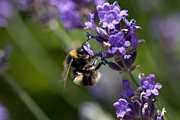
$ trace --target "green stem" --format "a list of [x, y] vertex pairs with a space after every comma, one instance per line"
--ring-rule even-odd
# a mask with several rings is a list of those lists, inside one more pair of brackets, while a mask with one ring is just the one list
[[137, 87], [139, 87], [139, 85], [135, 79], [130, 71], [129, 70], [128, 75], [129, 75], [136, 86]]
[[10, 86], [13, 90], [19, 97], [30, 110], [38, 120], [50, 120], [48, 117], [41, 109], [31, 97], [28, 93], [17, 84], [13, 78], [12, 78], [7, 74], [3, 74], [3, 76], [2, 76], [4, 79]]
[[125, 71], [128, 71], [128, 75], [129, 75], [136, 86], [137, 87], [139, 87], [139, 85], [133, 76], [131, 72], [132, 71], [129, 71], [125, 64], [123, 60], [122, 61]]

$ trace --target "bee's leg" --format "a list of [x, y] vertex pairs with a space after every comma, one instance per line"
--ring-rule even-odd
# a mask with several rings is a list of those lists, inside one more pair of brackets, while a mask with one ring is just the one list
[[97, 70], [102, 66], [100, 65], [105, 65], [105, 63], [104, 62], [100, 62], [96, 67], [95, 70]]
[[95, 70], [98, 70], [102, 65], [106, 65], [105, 60], [106, 59], [101, 58], [102, 62], [101, 62], [96, 66]]
[[91, 65], [94, 66], [97, 62], [97, 57], [92, 63]]
[[91, 63], [93, 64], [88, 64], [83, 67], [83, 70], [92, 70], [96, 68], [94, 67], [97, 62], [97, 59], [96, 59]]
[[78, 54], [79, 57], [84, 59], [88, 59], [89, 57], [89, 55], [86, 55]]

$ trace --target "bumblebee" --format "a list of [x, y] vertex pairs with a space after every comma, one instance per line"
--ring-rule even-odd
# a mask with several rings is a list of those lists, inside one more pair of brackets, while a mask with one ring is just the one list
[[103, 63], [99, 63], [96, 68], [95, 66], [94, 68], [95, 63], [96, 65], [97, 59], [96, 59], [91, 63], [93, 64], [89, 64], [88, 59], [89, 57], [94, 58], [88, 54], [84, 49], [82, 45], [85, 43], [83, 43], [80, 48], [75, 49], [69, 52], [65, 59], [63, 65], [64, 63], [64, 70], [61, 75], [60, 82], [65, 81], [64, 85], [64, 89], [65, 88], [67, 80], [68, 75], [70, 68], [71, 67], [75, 68], [71, 74], [72, 79], [73, 77], [73, 82], [78, 85], [85, 86], [91, 86], [96, 84], [99, 80], [101, 75], [100, 74], [98, 70], [102, 64]]
[[101, 76], [101, 75], [98, 70], [102, 64], [103, 63], [99, 63], [97, 67], [94, 67], [95, 63], [96, 65], [97, 60], [96, 58], [90, 66], [90, 64], [86, 64], [83, 68], [84, 69], [80, 69], [78, 68], [74, 70], [73, 71], [71, 75], [74, 80], [73, 81], [75, 84], [85, 86], [92, 86], [99, 82], [99, 80]]

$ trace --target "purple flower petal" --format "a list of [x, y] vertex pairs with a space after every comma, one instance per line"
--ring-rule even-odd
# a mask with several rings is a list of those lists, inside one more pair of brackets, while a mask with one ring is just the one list
[[103, 4], [103, 7], [104, 11], [109, 11], [110, 9], [110, 4], [106, 2], [106, 3]]
[[122, 92], [118, 95], [121, 97], [123, 96], [124, 100], [126, 97], [126, 91], [122, 90], [124, 91], [120, 91]]
[[92, 27], [92, 23], [90, 21], [86, 21], [85, 24], [86, 27], [83, 29], [88, 29]]
[[146, 77], [148, 78], [143, 78], [141, 79], [141, 83], [142, 89], [143, 87], [146, 91], [146, 96], [150, 96], [151, 94], [158, 95], [159, 94], [158, 89], [159, 89], [163, 86], [159, 83], [154, 83], [155, 81], [155, 75], [153, 74], [151, 74]]
[[114, 55], [112, 53], [106, 52], [101, 52], [101, 57], [104, 58], [112, 58]]
[[124, 41], [123, 47], [124, 46], [125, 47], [129, 47], [131, 44], [132, 43], [128, 41]]
[[108, 64], [110, 68], [117, 71], [121, 71], [122, 70], [117, 64], [113, 62], [109, 62]]
[[114, 12], [116, 12], [116, 14], [120, 13], [120, 7], [116, 6], [113, 8]]
[[117, 102], [112, 105], [118, 108], [120, 108], [116, 111], [117, 117], [118, 118], [123, 118], [124, 116], [127, 112], [131, 111], [131, 108], [128, 107], [128, 102], [124, 99], [119, 99], [118, 102]]
[[116, 53], [116, 50], [117, 52], [119, 48], [117, 47], [112, 47], [112, 48], [111, 52], [114, 53]]
[[137, 47], [139, 43], [137, 36], [136, 38], [136, 33], [132, 33], [134, 34], [131, 34], [132, 45], [134, 49], [137, 49]]
[[130, 83], [129, 80], [122, 80], [122, 85], [123, 89], [129, 88], [130, 87]]
[[154, 89], [150, 91], [155, 95], [158, 95], [159, 93], [157, 89]]
[[86, 45], [88, 49], [91, 49], [91, 47], [89, 43], [87, 42], [86, 41]]
[[91, 28], [96, 31], [97, 31], [97, 27], [94, 22], [94, 14], [88, 13], [88, 18], [90, 21], [85, 22], [86, 27], [83, 29]]
[[163, 86], [159, 83], [156, 83], [154, 87], [154, 89], [161, 89], [162, 87]]
[[118, 107], [119, 107], [119, 102], [115, 102], [113, 105], [113, 106]]
[[150, 85], [154, 84], [155, 80], [155, 75], [153, 74], [148, 75], [147, 77], [149, 84], [152, 84]]
[[[123, 17], [126, 18], [123, 16], [128, 16], [127, 12], [129, 11], [127, 10], [123, 10], [120, 12], [121, 13], [117, 15], [117, 19], [120, 21]], [[129, 21], [124, 21], [127, 22]], [[125, 24], [126, 24], [126, 23], [125, 22]]]
[[114, 34], [116, 35], [111, 35], [109, 39], [109, 43], [113, 46], [122, 46], [122, 42], [124, 37], [124, 34], [120, 32], [121, 33]]
[[109, 39], [109, 43], [112, 45], [115, 45], [116, 43], [116, 36], [115, 35], [111, 35]]
[[117, 117], [118, 118], [123, 118], [126, 112], [127, 111], [121, 111], [121, 109], [119, 109], [116, 111]]
[[103, 7], [100, 5], [99, 4], [96, 8], [97, 12], [99, 12], [103, 11]]
[[142, 88], [146, 89], [148, 85], [148, 82], [146, 78], [142, 78], [141, 80], [141, 84]]
[[98, 16], [100, 21], [103, 21], [104, 23], [104, 17], [106, 14], [106, 12], [104, 11], [100, 11], [102, 12], [99, 12]]
[[126, 96], [128, 97], [132, 97], [134, 95], [134, 91], [130, 84], [131, 83], [127, 80], [122, 80], [122, 86], [123, 90], [120, 94], [119, 96], [121, 97], [122, 95], [125, 100]]
[[123, 19], [124, 23], [128, 26], [129, 25], [129, 21], [125, 18], [127, 17], [123, 17]]
[[93, 51], [92, 52], [91, 47], [89, 43], [87, 42], [86, 41], [86, 46], [83, 46], [84, 50], [90, 55], [93, 55], [98, 53], [99, 52]]
[[151, 90], [147, 89], [146, 92], [146, 96], [150, 96], [151, 94]]
[[140, 40], [137, 41], [139, 42], [145, 42], [145, 40], [144, 39], [140, 39]]
[[124, 55], [126, 54], [126, 51], [124, 47], [121, 47], [118, 49], [121, 54]]
[[102, 39], [106, 39], [105, 42], [109, 41], [107, 40], [109, 37], [106, 31], [98, 27], [97, 26], [97, 31], [96, 32], [98, 33], [99, 37], [104, 38]]
[[110, 5], [109, 3], [104, 3], [103, 6], [97, 6], [98, 16], [99, 16], [99, 20], [103, 22], [103, 23], [102, 27], [108, 29], [114, 29], [116, 24], [118, 24], [121, 20], [123, 17], [128, 15], [127, 12], [127, 10], [122, 10], [121, 12], [121, 9], [116, 0], [114, 3]]
[[120, 6], [119, 6], [117, 1], [116, 0], [113, 4], [114, 6], [118, 6], [120, 10], [121, 10]]
[[138, 29], [143, 29], [139, 26], [133, 26], [133, 31], [136, 31]]

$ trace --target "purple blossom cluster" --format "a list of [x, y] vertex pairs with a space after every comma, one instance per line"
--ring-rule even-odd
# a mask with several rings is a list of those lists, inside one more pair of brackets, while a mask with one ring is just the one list
[[123, 120], [164, 120], [164, 118], [163, 117], [166, 112], [164, 108], [163, 109], [161, 113], [162, 114], [159, 114], [155, 107], [155, 102], [157, 101], [157, 97], [155, 96], [159, 95], [158, 89], [161, 89], [162, 87], [163, 86], [159, 83], [155, 83], [155, 75], [153, 74], [151, 74], [146, 77], [143, 77], [140, 82], [141, 83], [141, 87], [137, 88], [137, 89], [135, 92], [131, 86], [129, 81], [127, 80], [122, 80], [122, 84], [123, 90], [120, 94], [120, 97], [124, 97], [122, 98], [121, 98], [116, 102], [112, 105], [118, 108], [117, 112], [116, 110], [117, 118], [121, 118]]
[[4, 27], [7, 26], [7, 21], [6, 19], [13, 15], [15, 10], [18, 10], [14, 8], [18, 8], [21, 11], [26, 12], [26, 15], [29, 15], [32, 19], [41, 23], [45, 24], [45, 25], [49, 23], [55, 18], [58, 16], [62, 24], [65, 26], [66, 30], [69, 30], [77, 28], [83, 28], [86, 17], [89, 12], [98, 12], [95, 10], [95, 6], [102, 4], [106, 2], [106, 0], [14, 0], [16, 1], [8, 0], [0, 0], [0, 27]]
[[7, 26], [8, 23], [7, 20], [9, 18], [13, 15], [14, 11], [14, 7], [13, 6], [12, 1], [8, 0], [0, 0], [0, 28], [3, 27]]
[[[130, 84], [129, 80], [122, 80], [122, 87], [123, 89], [120, 95], [121, 98], [116, 102], [112, 105], [118, 108], [117, 112], [116, 110], [117, 118], [124, 120], [164, 120], [163, 116], [164, 116], [166, 112], [164, 108], [161, 113], [158, 112], [155, 103], [159, 94], [158, 90], [162, 88], [162, 85], [159, 83], [155, 83], [155, 75], [151, 74], [145, 77], [141, 74], [140, 81], [140, 88], [136, 81], [131, 74], [131, 71], [135, 70], [139, 66], [134, 66], [133, 64], [136, 58], [137, 54], [137, 49], [139, 42], [144, 42], [144, 40], [139, 40], [136, 35], [135, 31], [138, 29], [141, 29], [141, 27], [135, 25], [136, 21], [132, 18], [129, 22], [126, 17], [128, 17], [127, 10], [122, 10], [116, 1], [113, 4], [105, 3], [96, 7], [98, 13], [99, 21], [99, 27], [95, 23], [95, 14], [88, 13], [89, 21], [85, 22], [86, 27], [84, 29], [92, 28], [98, 35], [94, 35], [88, 32], [87, 33], [88, 40], [86, 40], [86, 45], [83, 46], [84, 50], [89, 54], [89, 61], [91, 61], [91, 58], [99, 57], [104, 65], [108, 65], [113, 70], [119, 71], [119, 73], [128, 72], [133, 81], [138, 88], [134, 91]], [[92, 51], [91, 46], [87, 41], [90, 39], [94, 39], [105, 47], [107, 51]], [[106, 60], [109, 58], [114, 58], [114, 61]], [[122, 28], [122, 20], [126, 24]]]
[[59, 16], [61, 22], [65, 27], [68, 31], [69, 30], [76, 28], [83, 28], [84, 24], [84, 20], [83, 20], [87, 14], [87, 13], [91, 12], [95, 12], [95, 9], [94, 9], [96, 5], [102, 4], [107, 1], [105, 0], [74, 0], [50, 0], [50, 4], [57, 7]]
[[49, 0], [17, 0], [20, 11], [21, 10], [25, 12], [29, 13], [30, 16], [36, 21], [37, 21], [41, 23], [47, 23], [52, 20], [52, 19], [56, 17], [57, 13], [57, 12], [56, 8], [51, 5], [50, 5], [49, 1], [50, 2]]
[[[166, 48], [167, 47], [170, 49], [167, 49], [168, 51], [175, 50], [178, 48], [179, 40], [179, 34], [178, 30], [180, 26], [180, 21], [179, 23], [180, 16], [179, 12], [177, 13], [172, 13], [171, 15], [161, 16], [159, 14], [158, 18], [157, 16], [153, 18], [150, 22], [149, 26], [150, 34], [156, 38], [156, 39], [161, 40], [162, 40], [162, 41]], [[167, 32], [168, 31], [170, 32]]]
[[[102, 5], [98, 5], [96, 8], [98, 13], [99, 21], [100, 19], [99, 25], [102, 25], [99, 27], [97, 27], [94, 20], [95, 15], [90, 13], [88, 15], [89, 21], [85, 22], [86, 27], [84, 29], [92, 28], [92, 29], [96, 31], [97, 35], [94, 35], [88, 32], [87, 35], [89, 38], [94, 38], [106, 48], [107, 48], [107, 52], [98, 52], [91, 50], [90, 44], [86, 41], [86, 46], [84, 46], [84, 48], [87, 52], [90, 55], [96, 57], [101, 57], [102, 61], [106, 64], [108, 64], [111, 69], [115, 70], [120, 72], [120, 73], [133, 70], [138, 66], [132, 66], [132, 65], [136, 58], [137, 54], [137, 49], [139, 42], [143, 42], [145, 40], [139, 40], [136, 35], [135, 31], [138, 29], [142, 29], [141, 28], [140, 26], [135, 26], [136, 21], [133, 19], [129, 21], [125, 18], [128, 16], [127, 11], [128, 10], [121, 10], [120, 6], [118, 4], [116, 0], [113, 4], [105, 3]], [[107, 61], [106, 58], [112, 58], [113, 56], [115, 61]], [[122, 21], [124, 22], [126, 26], [122, 28], [121, 20]]]

